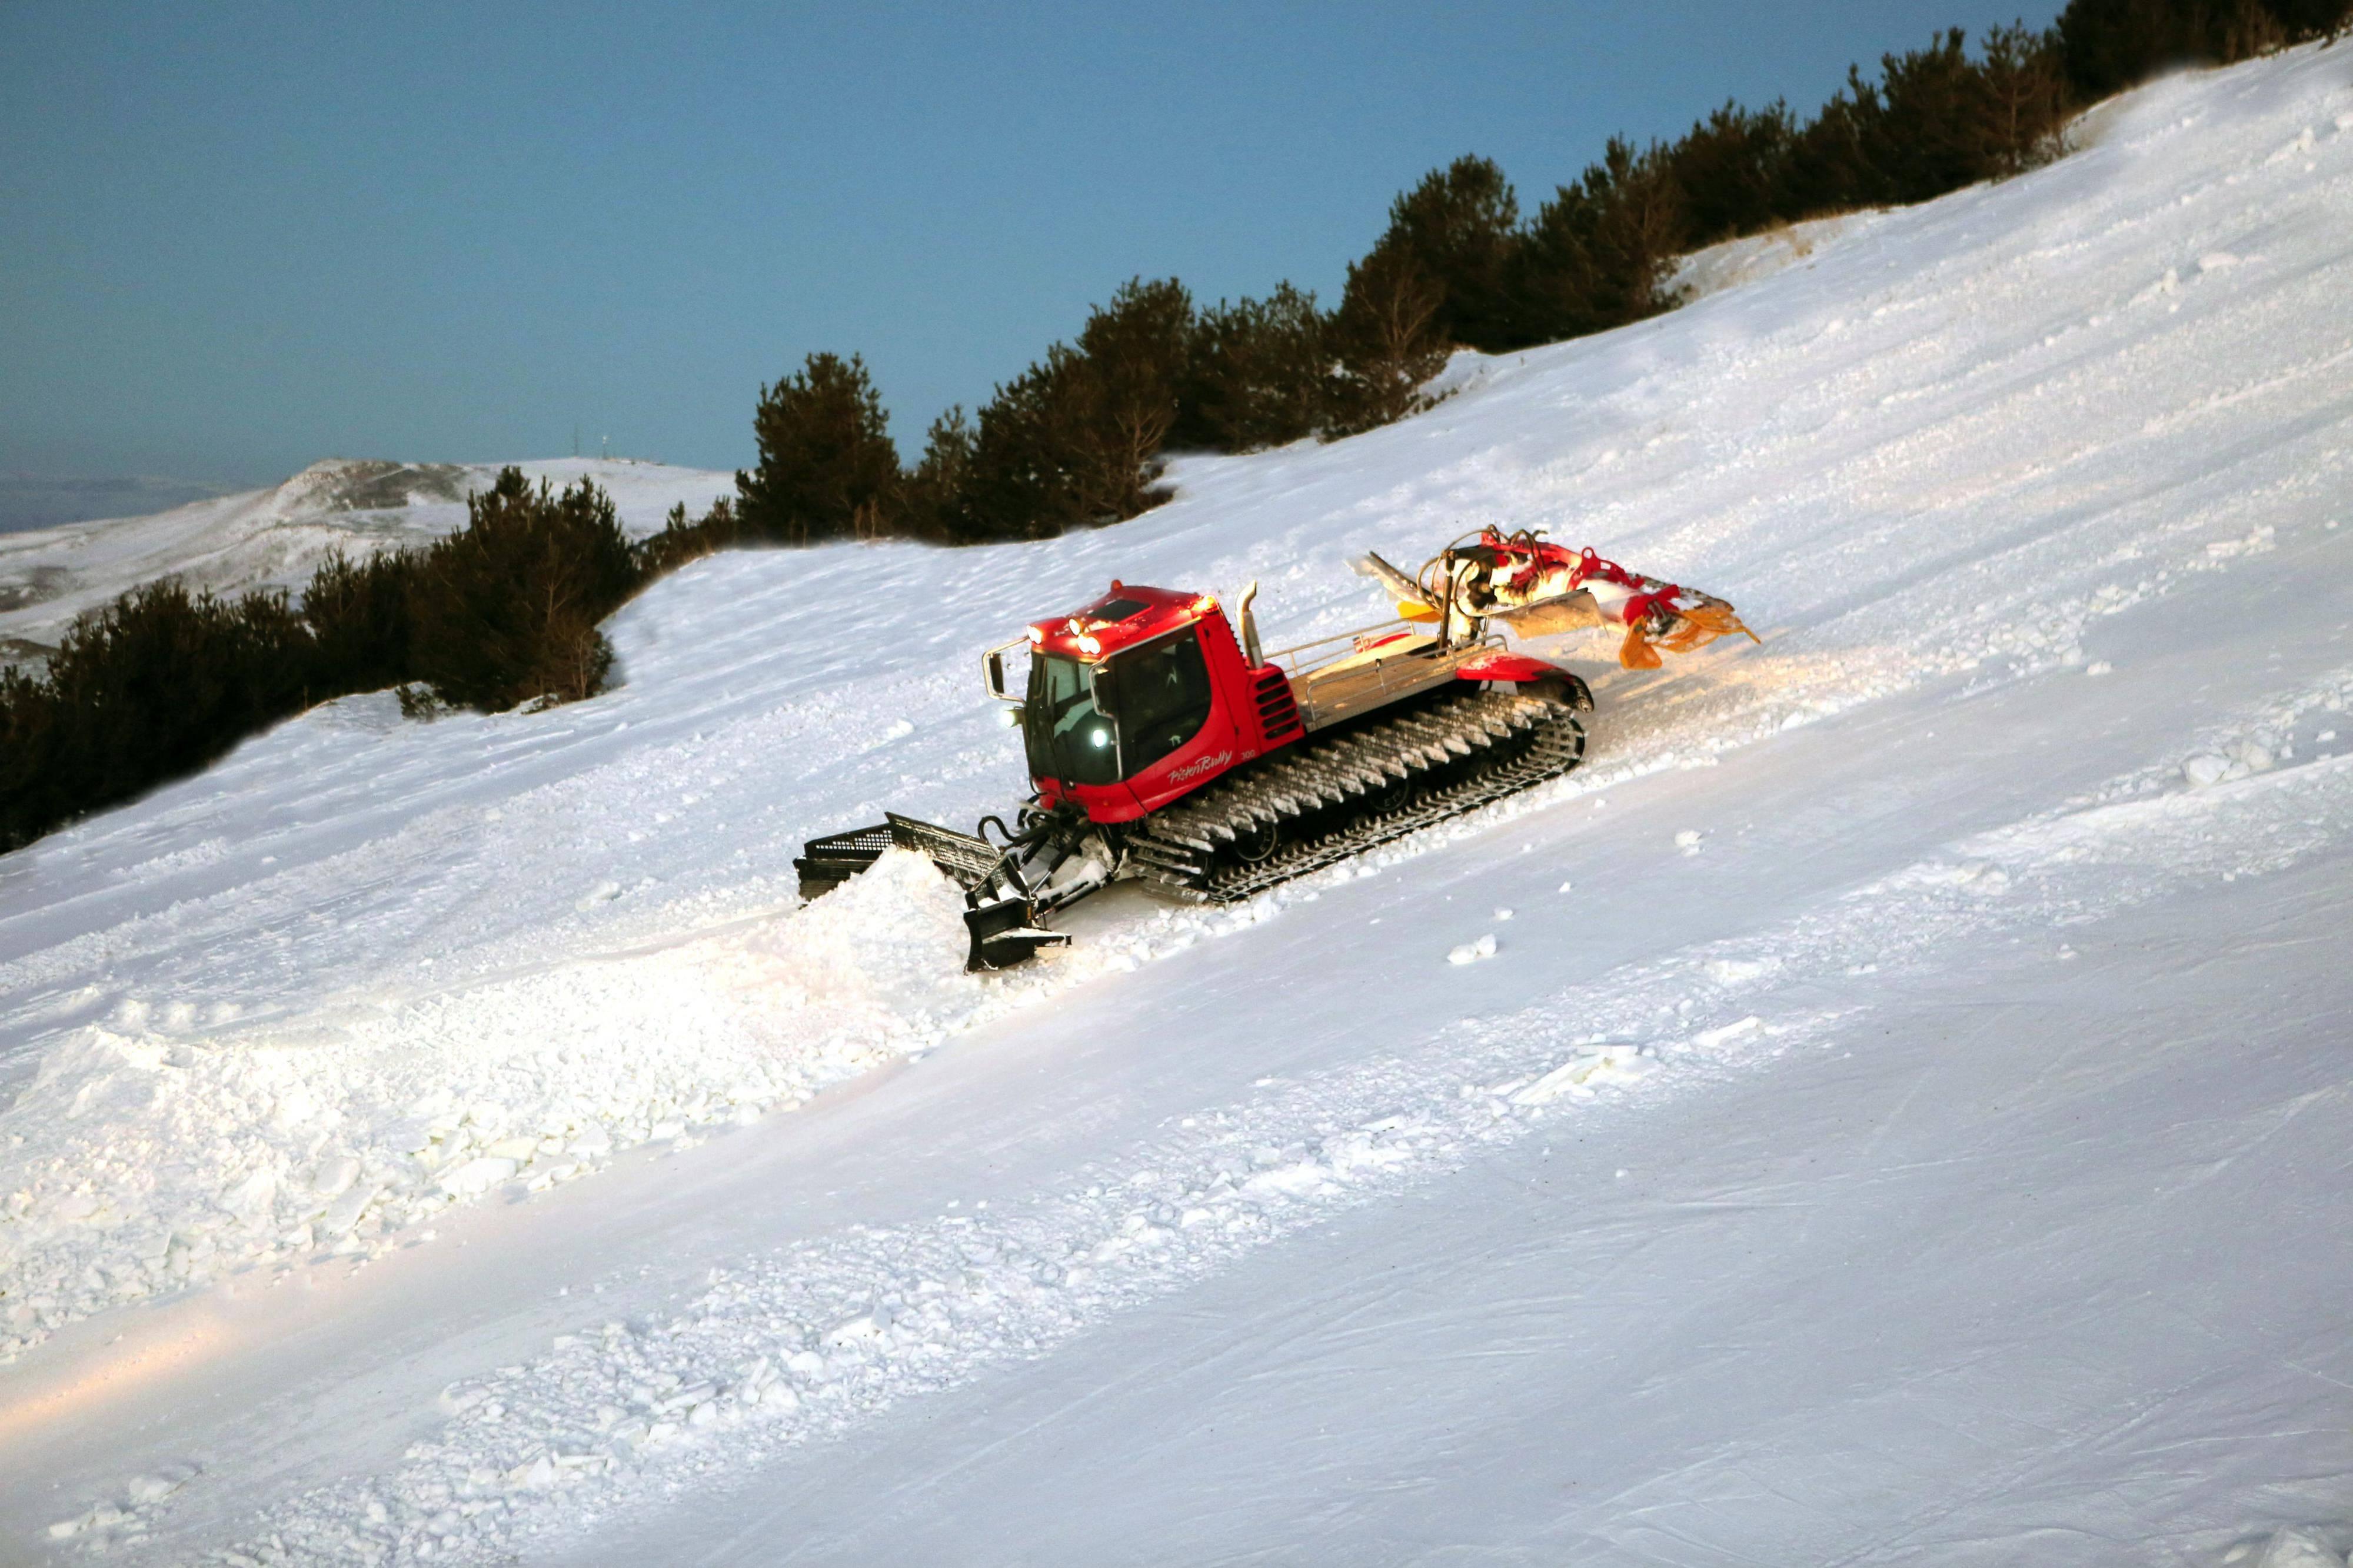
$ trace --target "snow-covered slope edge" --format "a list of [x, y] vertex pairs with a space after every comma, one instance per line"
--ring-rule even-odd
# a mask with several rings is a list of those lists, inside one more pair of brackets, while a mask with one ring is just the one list
[[1869, 231], [1885, 214], [1878, 208], [1782, 225], [1760, 233], [1720, 242], [1680, 258], [1662, 287], [1666, 296], [1684, 305], [1756, 281], [1813, 259], [1822, 249]]
[[[463, 524], [467, 493], [488, 489], [502, 465], [410, 464], [339, 459], [319, 462], [274, 487], [192, 503], [150, 516], [89, 521], [0, 536], [0, 661], [17, 645], [51, 646], [76, 615], [106, 603], [131, 587], [168, 575], [226, 595], [269, 585], [298, 591], [327, 553], [337, 549], [354, 556], [435, 539]], [[683, 503], [697, 516], [719, 495], [733, 493], [732, 475], [626, 459], [572, 458], [517, 463], [529, 479], [563, 486], [588, 478], [612, 495], [623, 526], [640, 535], [655, 531], [672, 505]]]

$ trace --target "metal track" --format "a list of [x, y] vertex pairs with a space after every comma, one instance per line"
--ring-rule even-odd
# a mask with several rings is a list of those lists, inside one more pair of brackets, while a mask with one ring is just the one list
[[1134, 825], [1124, 837], [1131, 866], [1144, 877], [1198, 900], [1229, 903], [1569, 772], [1582, 760], [1586, 732], [1574, 710], [1563, 700], [1492, 689], [1451, 695], [1339, 733], [1311, 738]]

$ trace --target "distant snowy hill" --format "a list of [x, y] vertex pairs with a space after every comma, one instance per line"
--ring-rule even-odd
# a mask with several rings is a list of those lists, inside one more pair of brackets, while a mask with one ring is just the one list
[[[322, 558], [334, 549], [356, 555], [434, 539], [463, 524], [467, 493], [487, 489], [502, 465], [405, 464], [335, 458], [317, 463], [275, 487], [194, 502], [159, 513], [0, 534], [0, 660], [49, 647], [77, 614], [107, 602], [131, 586], [169, 575], [226, 595], [265, 585], [299, 590]], [[733, 475], [627, 459], [574, 458], [517, 464], [528, 477], [562, 487], [586, 477], [611, 493], [624, 525], [639, 536], [655, 531], [672, 505], [682, 502], [697, 516], [719, 495], [733, 493]]]
[[[1456, 396], [1401, 424], [1334, 445], [1178, 463], [1173, 503], [1118, 528], [953, 552], [898, 543], [721, 554], [663, 579], [614, 617], [615, 689], [564, 709], [406, 722], [385, 694], [336, 701], [246, 742], [211, 770], [0, 859], [0, 1557], [30, 1563], [742, 1564], [1230, 1563], [2340, 1566], [2353, 1538], [2353, 47], [2162, 80], [2104, 110], [2066, 161], [1722, 268], [1747, 278], [1623, 331], [1451, 367]], [[1352, 554], [1410, 562], [1479, 523], [1535, 528], [1732, 600], [1764, 638], [1627, 672], [1603, 642], [1549, 645], [1591, 677], [1599, 707], [1588, 765], [1566, 779], [1225, 910], [1115, 889], [1072, 912], [1073, 948], [1001, 978], [965, 974], [957, 898], [923, 862], [902, 858], [804, 906], [789, 864], [802, 839], [899, 811], [963, 825], [1018, 797], [1020, 750], [978, 689], [980, 650], [1124, 580], [1227, 590], [1255, 577], [1270, 643], [1339, 632], [1378, 611]]]

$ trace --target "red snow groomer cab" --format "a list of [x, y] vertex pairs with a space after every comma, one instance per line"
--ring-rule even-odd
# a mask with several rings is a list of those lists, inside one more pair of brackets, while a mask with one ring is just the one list
[[[1361, 565], [1397, 594], [1398, 618], [1269, 653], [1261, 650], [1253, 612], [1254, 584], [1240, 595], [1231, 621], [1216, 596], [1120, 583], [1076, 611], [1039, 622], [983, 656], [986, 688], [1020, 730], [1033, 792], [1010, 826], [991, 816], [971, 835], [892, 815], [883, 824], [809, 841], [797, 863], [805, 897], [818, 897], [894, 847], [923, 851], [965, 889], [971, 968], [999, 968], [1069, 940], [1042, 918], [1118, 879], [1142, 878], [1190, 899], [1228, 902], [1573, 769], [1582, 758], [1590, 695], [1582, 680], [1556, 663], [1508, 648], [1486, 620], [1543, 613], [1551, 624], [1603, 625], [1592, 595], [1560, 575], [1540, 591], [1536, 552], [1561, 553], [1530, 535], [1488, 534], [1448, 549], [1411, 579], [1371, 555]], [[1653, 636], [1665, 636], [1682, 589], [1621, 574], [1648, 590], [1640, 610]]]

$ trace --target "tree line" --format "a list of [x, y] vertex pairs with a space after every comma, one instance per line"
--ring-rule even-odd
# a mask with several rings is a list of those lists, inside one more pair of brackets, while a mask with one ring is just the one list
[[1176, 279], [1132, 280], [969, 417], [958, 407], [933, 424], [917, 461], [903, 465], [863, 361], [821, 353], [761, 393], [754, 418], [758, 463], [700, 519], [677, 507], [662, 531], [632, 544], [603, 492], [586, 480], [558, 494], [510, 468], [470, 501], [467, 525], [432, 545], [323, 563], [299, 597], [267, 590], [225, 600], [169, 580], [137, 588], [77, 621], [41, 671], [0, 670], [0, 851], [205, 766], [248, 734], [334, 696], [398, 687], [406, 712], [576, 700], [601, 689], [613, 657], [598, 625], [645, 583], [720, 547], [897, 537], [952, 544], [1035, 539], [1134, 516], [1160, 500], [1165, 454], [1179, 450], [1235, 452], [1370, 430], [1425, 405], [1424, 386], [1456, 346], [1502, 353], [1620, 326], [1672, 307], [1664, 284], [1675, 258], [1697, 247], [1853, 207], [1914, 203], [2044, 161], [2078, 110], [2178, 61], [2232, 61], [2348, 28], [2353, 0], [2072, 0], [2051, 29], [1994, 28], [1971, 51], [1958, 29], [1860, 71], [1810, 118], [1726, 103], [1672, 142], [1610, 141], [1600, 158], [1528, 215], [1493, 162], [1465, 155], [1402, 193], [1332, 310], [1285, 282], [1262, 298], [1200, 304]]
[[1034, 539], [1134, 516], [1163, 499], [1164, 454], [1175, 451], [1237, 452], [1369, 430], [1424, 406], [1422, 388], [1455, 347], [1501, 353], [1605, 331], [1672, 308], [1666, 283], [1677, 258], [1706, 245], [1841, 211], [1911, 204], [2029, 168], [2056, 154], [2063, 127], [2081, 109], [2178, 62], [2231, 62], [2346, 29], [2353, 0], [2072, 0], [2051, 28], [1994, 27], [1971, 50], [1959, 28], [1882, 60], [1875, 79], [1851, 66], [1846, 84], [1808, 119], [1778, 101], [1759, 110], [1727, 102], [1671, 142], [1609, 141], [1599, 159], [1526, 215], [1500, 166], [1471, 154], [1432, 172], [1393, 202], [1385, 231], [1347, 272], [1336, 308], [1285, 281], [1264, 298], [1198, 303], [1176, 279], [1131, 280], [968, 418], [960, 406], [932, 425], [917, 461], [903, 467], [872, 378], [860, 357], [820, 353], [761, 393], [754, 416], [757, 466], [738, 475], [738, 494], [700, 526], [711, 542], [797, 542], [893, 536], [952, 544]]

